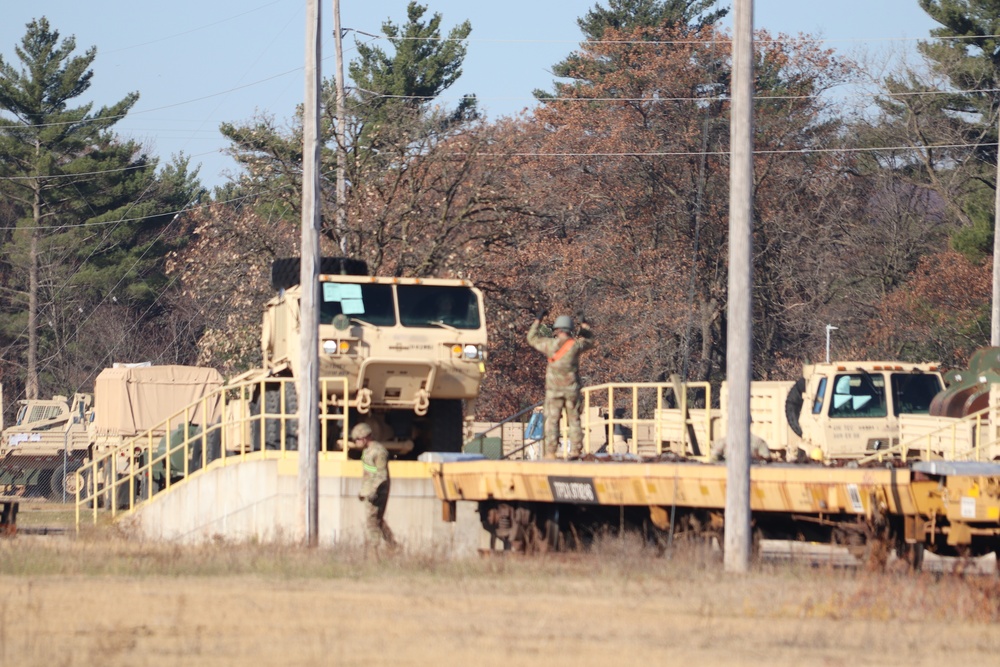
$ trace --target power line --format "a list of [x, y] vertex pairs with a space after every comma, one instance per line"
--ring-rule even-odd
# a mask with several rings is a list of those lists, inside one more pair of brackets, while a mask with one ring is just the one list
[[105, 54], [113, 54], [155, 44], [198, 32], [224, 24], [247, 15], [254, 13], [272, 5], [283, 4], [280, 0], [276, 0], [271, 2], [223, 19], [188, 30], [147, 41], [103, 52]]
[[[466, 38], [389, 36], [371, 33], [351, 28], [344, 29], [361, 34], [376, 40], [387, 41], [458, 42], [512, 44], [574, 44], [582, 46], [599, 45], [616, 45], [633, 46], [648, 45], [659, 46], [705, 44], [705, 40], [691, 39], [661, 40], [607, 40], [601, 39], [561, 40], [503, 38]], [[1000, 38], [999, 34], [995, 35], [903, 37], [859, 38], [824, 38], [808, 36], [788, 36], [784, 38], [754, 39], [755, 44], [840, 43], [851, 43], [912, 42], [931, 41], [953, 41], [991, 39]], [[720, 35], [716, 40], [719, 44], [730, 45], [732, 40], [723, 32], [719, 31]]]
[[[477, 157], [528, 158], [633, 158], [723, 156], [728, 156], [730, 151], [629, 151], [627, 152], [529, 152], [495, 153], [485, 152], [477, 153]], [[781, 149], [755, 149], [755, 155], [799, 155], [833, 153], [861, 153], [917, 151], [940, 149], [958, 149], [992, 147], [999, 146], [996, 142], [976, 142], [926, 145], [822, 148], [818, 147]], [[144, 216], [99, 222], [88, 222], [58, 225], [58, 229], [89, 228], [142, 221], [179, 213], [185, 210], [195, 210], [209, 207], [215, 204], [232, 204], [256, 198], [273, 190], [265, 189], [231, 199], [209, 202], [185, 209], [161, 212]], [[16, 226], [0, 226], [0, 231], [10, 231], [19, 228]], [[325, 172], [322, 177], [329, 178], [332, 172]], [[468, 154], [456, 153], [456, 156], [468, 156]]]

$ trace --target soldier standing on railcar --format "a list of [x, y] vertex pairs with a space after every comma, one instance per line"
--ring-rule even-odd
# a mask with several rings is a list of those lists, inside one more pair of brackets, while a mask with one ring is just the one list
[[544, 458], [556, 459], [559, 423], [562, 413], [566, 413], [572, 457], [579, 458], [583, 453], [583, 433], [581, 425], [581, 383], [579, 375], [579, 356], [594, 346], [593, 335], [588, 323], [581, 318], [580, 329], [577, 337], [572, 337], [573, 322], [571, 316], [563, 315], [557, 317], [553, 326], [555, 333], [554, 338], [539, 335], [541, 321], [547, 311], [538, 312], [526, 338], [532, 347], [545, 354], [548, 359], [546, 375], [546, 390], [544, 406]]

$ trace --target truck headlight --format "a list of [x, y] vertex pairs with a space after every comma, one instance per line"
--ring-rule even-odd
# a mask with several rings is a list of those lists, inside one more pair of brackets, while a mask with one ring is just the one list
[[331, 355], [337, 354], [338, 350], [338, 346], [337, 341], [333, 340], [324, 340], [322, 347], [324, 354]]
[[471, 360], [483, 359], [485, 356], [480, 346], [473, 344], [467, 344], [463, 345], [457, 343], [451, 346], [451, 355], [455, 358]]

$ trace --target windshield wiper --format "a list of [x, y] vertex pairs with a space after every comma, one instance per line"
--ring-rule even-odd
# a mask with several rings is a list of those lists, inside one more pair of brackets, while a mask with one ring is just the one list
[[430, 321], [426, 324], [432, 325], [441, 326], [440, 327], [453, 332], [459, 333], [460, 331], [459, 329], [451, 325], [445, 323], [439, 320]]

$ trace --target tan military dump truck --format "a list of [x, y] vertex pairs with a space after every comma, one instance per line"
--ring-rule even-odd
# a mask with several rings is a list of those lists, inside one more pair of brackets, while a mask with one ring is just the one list
[[[926, 415], [936, 395], [946, 387], [937, 364], [888, 361], [839, 361], [805, 365], [799, 381], [754, 381], [750, 387], [751, 444], [754, 455], [776, 459], [856, 459], [898, 445], [900, 437], [900, 416], [905, 415]], [[721, 389], [720, 407], [716, 409], [689, 409], [685, 423], [678, 408], [661, 410], [661, 436], [676, 453], [693, 454], [692, 442], [698, 443], [701, 455], [724, 456], [725, 438], [728, 428], [728, 386], [724, 383]]]
[[[341, 431], [345, 416], [349, 425], [363, 421], [371, 425], [378, 440], [396, 454], [415, 456], [425, 451], [461, 451], [485, 370], [487, 332], [482, 293], [467, 280], [451, 279], [371, 277], [363, 261], [325, 257], [320, 265], [319, 340], [320, 414], [339, 415], [339, 420], [325, 420], [323, 450], [354, 448]], [[299, 365], [300, 309], [299, 260], [277, 260], [272, 267], [272, 285], [279, 293], [266, 304], [262, 328], [263, 378], [292, 378]], [[270, 414], [294, 414], [298, 408], [294, 384], [263, 381], [251, 402], [251, 414], [266, 416], [254, 422], [251, 437], [254, 447], [297, 449], [297, 419], [266, 418]]]
[[20, 399], [15, 423], [4, 429], [0, 438], [0, 495], [19, 495], [51, 498], [59, 500], [73, 496], [76, 492], [74, 472], [80, 467], [86, 455], [88, 446], [88, 426], [93, 419], [92, 396], [86, 393], [76, 393], [71, 400], [65, 396], [57, 395], [50, 399]]

